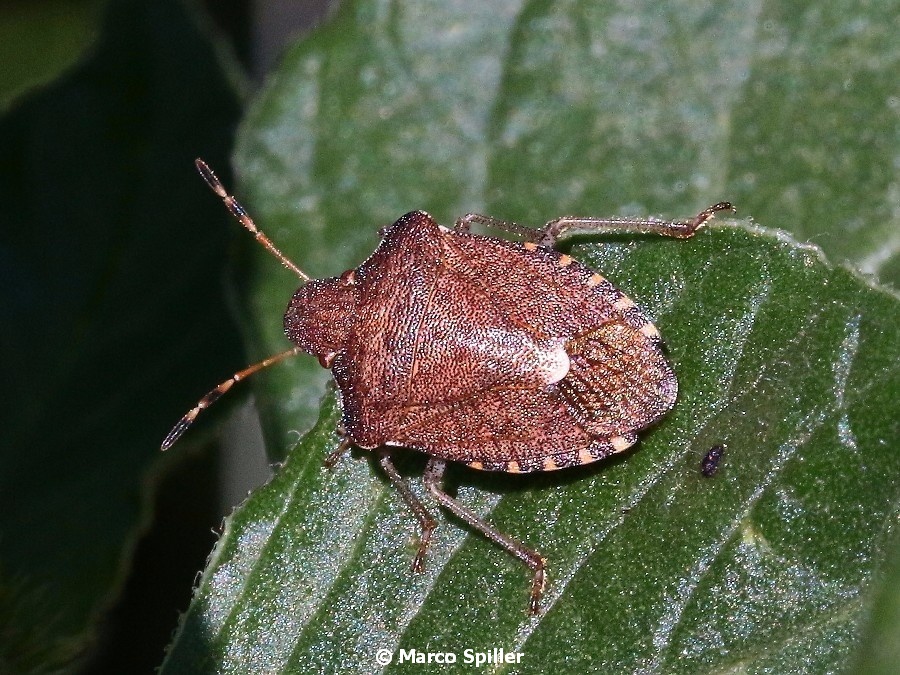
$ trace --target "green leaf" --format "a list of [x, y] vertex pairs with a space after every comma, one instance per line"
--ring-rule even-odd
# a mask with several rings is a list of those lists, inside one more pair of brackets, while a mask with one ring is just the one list
[[[551, 562], [546, 612], [534, 619], [525, 614], [530, 576], [520, 563], [451, 519], [442, 518], [424, 574], [410, 572], [416, 523], [370, 459], [346, 460], [330, 473], [320, 463], [334, 445], [335, 403], [329, 396], [315, 430], [293, 450], [280, 472], [231, 516], [164, 666], [164, 672], [373, 672], [377, 649], [456, 652], [463, 672], [464, 649], [522, 651], [516, 672], [834, 671], [850, 663], [876, 570], [897, 524], [899, 299], [780, 231], [744, 224], [721, 223], [688, 241], [592, 236], [572, 245], [573, 254], [606, 274], [655, 318], [666, 339], [682, 390], [677, 407], [633, 452], [584, 469], [524, 477], [484, 474], [455, 467], [448, 479], [458, 498], [503, 530], [538, 548]], [[599, 4], [486, 4], [357, 2], [289, 55], [245, 121], [238, 148], [241, 198], [268, 235], [313, 276], [329, 276], [359, 264], [377, 243], [377, 229], [414, 207], [428, 210], [446, 225], [470, 210], [536, 225], [564, 213], [595, 215], [657, 213], [686, 218], [719, 199], [731, 199], [748, 215], [773, 228], [832, 235], [821, 241], [837, 258], [892, 260], [895, 253], [882, 235], [891, 219], [891, 183], [855, 178], [854, 167], [897, 152], [890, 140], [842, 145], [842, 162], [801, 163], [824, 120], [813, 112], [792, 124], [807, 125], [795, 146], [778, 109], [800, 91], [799, 108], [851, 114], [851, 104], [815, 84], [836, 70], [877, 72], [861, 95], [873, 107], [888, 100], [891, 46], [874, 8], [865, 16], [862, 49], [886, 49], [886, 60], [832, 62], [849, 48], [839, 35], [848, 19], [797, 6], [792, 16], [770, 15], [768, 6], [723, 6], [698, 12], [689, 3], [649, 4], [626, 14]], [[305, 427], [327, 374], [310, 358], [299, 358], [255, 378], [272, 457], [281, 457], [293, 430]], [[252, 251], [243, 285], [252, 350], [263, 356], [286, 348], [279, 315], [298, 282], [262, 251]], [[699, 461], [714, 442], [729, 447], [715, 478], [700, 476]], [[802, 74], [779, 90], [786, 66], [767, 71], [778, 54]], [[764, 113], [746, 118], [761, 93], [769, 97]], [[412, 458], [406, 472], [417, 478], [422, 461]], [[889, 116], [871, 122], [893, 130]], [[840, 234], [852, 217], [856, 231]]]
[[[896, 298], [867, 287], [846, 270], [829, 268], [810, 250], [762, 232], [721, 227], [687, 242], [652, 242], [580, 251], [587, 260], [609, 259], [607, 270], [659, 317], [683, 390], [677, 409], [631, 454], [603, 465], [554, 475], [511, 478], [458, 470], [459, 497], [503, 529], [540, 548], [552, 565], [547, 613], [534, 620], [525, 615], [529, 577], [521, 565], [474, 534], [464, 539], [458, 523], [445, 523], [438, 532], [425, 575], [409, 572], [415, 522], [368, 461], [347, 461], [331, 474], [319, 465], [336, 440], [331, 432], [338, 414], [330, 400], [318, 428], [295, 450], [278, 476], [230, 519], [164, 672], [227, 672], [252, 668], [269, 672], [352, 671], [372, 671], [376, 648], [454, 651], [500, 647], [525, 653], [521, 672], [544, 672], [554, 666], [565, 670], [694, 672], [735, 667], [783, 672], [806, 663], [809, 672], [821, 672], [845, 662], [852, 651], [872, 570], [896, 520], [897, 426], [889, 414], [898, 395]], [[709, 445], [722, 441], [729, 447], [716, 477], [702, 478], [698, 464]], [[662, 283], [646, 270], [665, 271]]]
[[95, 634], [101, 614], [117, 596], [137, 534], [147, 519], [147, 498], [160, 464], [159, 442], [169, 428], [202, 391], [202, 384], [223, 376], [222, 358], [231, 363], [242, 359], [221, 298], [221, 271], [230, 232], [222, 226], [222, 208], [202, 187], [192, 166], [195, 153], [204, 152], [224, 163], [238, 109], [236, 97], [222, 75], [212, 49], [179, 2], [113, 2], [95, 53], [59, 82], [18, 102], [0, 123], [0, 262], [4, 291], [0, 305], [0, 357], [9, 404], [3, 406], [0, 447], [0, 672], [49, 672], [82, 653]]

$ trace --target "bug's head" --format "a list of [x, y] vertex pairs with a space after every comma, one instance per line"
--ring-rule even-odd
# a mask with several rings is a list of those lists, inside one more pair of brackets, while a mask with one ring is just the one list
[[324, 367], [329, 367], [335, 353], [341, 349], [353, 324], [358, 298], [358, 294], [352, 269], [339, 277], [313, 280], [298, 289], [291, 299], [284, 316], [285, 333], [291, 341], [317, 357]]

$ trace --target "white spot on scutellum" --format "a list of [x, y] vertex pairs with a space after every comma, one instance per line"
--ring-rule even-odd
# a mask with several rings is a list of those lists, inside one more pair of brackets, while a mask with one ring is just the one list
[[562, 345], [549, 350], [536, 352], [539, 358], [537, 365], [537, 371], [540, 373], [545, 384], [553, 384], [562, 380], [569, 372], [571, 365], [569, 357]]

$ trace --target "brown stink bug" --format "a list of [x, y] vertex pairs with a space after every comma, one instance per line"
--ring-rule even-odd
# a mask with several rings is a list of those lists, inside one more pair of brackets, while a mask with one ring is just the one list
[[[385, 474], [418, 519], [422, 535], [412, 568], [420, 571], [437, 522], [394, 467], [393, 457], [398, 447], [421, 451], [429, 457], [422, 479], [429, 493], [441, 505], [526, 564], [533, 572], [530, 607], [536, 613], [545, 584], [545, 560], [539, 553], [493, 527], [444, 491], [442, 478], [448, 460], [480, 470], [519, 473], [556, 470], [591, 463], [627, 449], [637, 441], [637, 432], [657, 421], [675, 404], [678, 382], [662, 350], [659, 332], [634, 302], [603, 277], [552, 247], [559, 237], [571, 231], [627, 231], [686, 238], [730, 203], [717, 203], [685, 222], [650, 219], [561, 217], [536, 230], [474, 213], [458, 219], [453, 229], [441, 227], [424, 211], [409, 212], [385, 230], [378, 249], [359, 267], [330, 279], [311, 280], [272, 244], [201, 159], [196, 162], [200, 174], [238, 220], [272, 253], [305, 281], [289, 301], [283, 328], [294, 347], [235, 374], [201, 399], [174, 427], [161, 446], [167, 450], [199, 414], [238, 381], [282, 359], [306, 351], [333, 373], [341, 401], [343, 443], [324, 461], [332, 465], [349, 446], [375, 451]], [[522, 244], [469, 233], [473, 222], [523, 237]]]

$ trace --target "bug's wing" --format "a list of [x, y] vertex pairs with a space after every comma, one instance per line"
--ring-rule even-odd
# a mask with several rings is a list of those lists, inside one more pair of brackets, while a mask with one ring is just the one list
[[417, 448], [439, 457], [467, 463], [479, 469], [525, 472], [556, 469], [592, 462], [630, 447], [637, 439], [636, 432], [660, 418], [674, 403], [677, 392], [677, 382], [668, 364], [649, 339], [638, 331], [619, 322], [609, 322], [570, 342], [568, 348], [571, 364], [569, 374], [556, 384], [538, 389], [503, 385], [491, 387], [463, 399], [434, 402], [426, 406], [399, 406], [385, 410], [393, 444]]
[[658, 333], [642, 310], [611, 282], [577, 260], [552, 249], [461, 233], [444, 232], [444, 260], [446, 265], [453, 268], [471, 287], [480, 287], [511, 324], [526, 327], [537, 338], [557, 336], [575, 337], [609, 321], [619, 321], [657, 339]]
[[559, 382], [559, 392], [562, 399], [580, 425], [591, 433], [599, 435], [616, 435], [641, 429], [659, 419], [674, 405], [677, 395], [677, 380], [670, 366], [654, 342], [639, 331], [620, 322], [609, 322], [571, 340], [566, 347], [571, 366], [569, 374]]
[[434, 405], [392, 409], [392, 426], [395, 433], [389, 444], [418, 449], [437, 457], [468, 464], [476, 469], [511, 472], [525, 472], [554, 470], [596, 461], [628, 447], [636, 441], [636, 436], [627, 434], [620, 437], [598, 437], [590, 434], [581, 427], [558, 395], [552, 391], [524, 391], [510, 387], [496, 387], [467, 400], [448, 401]]

